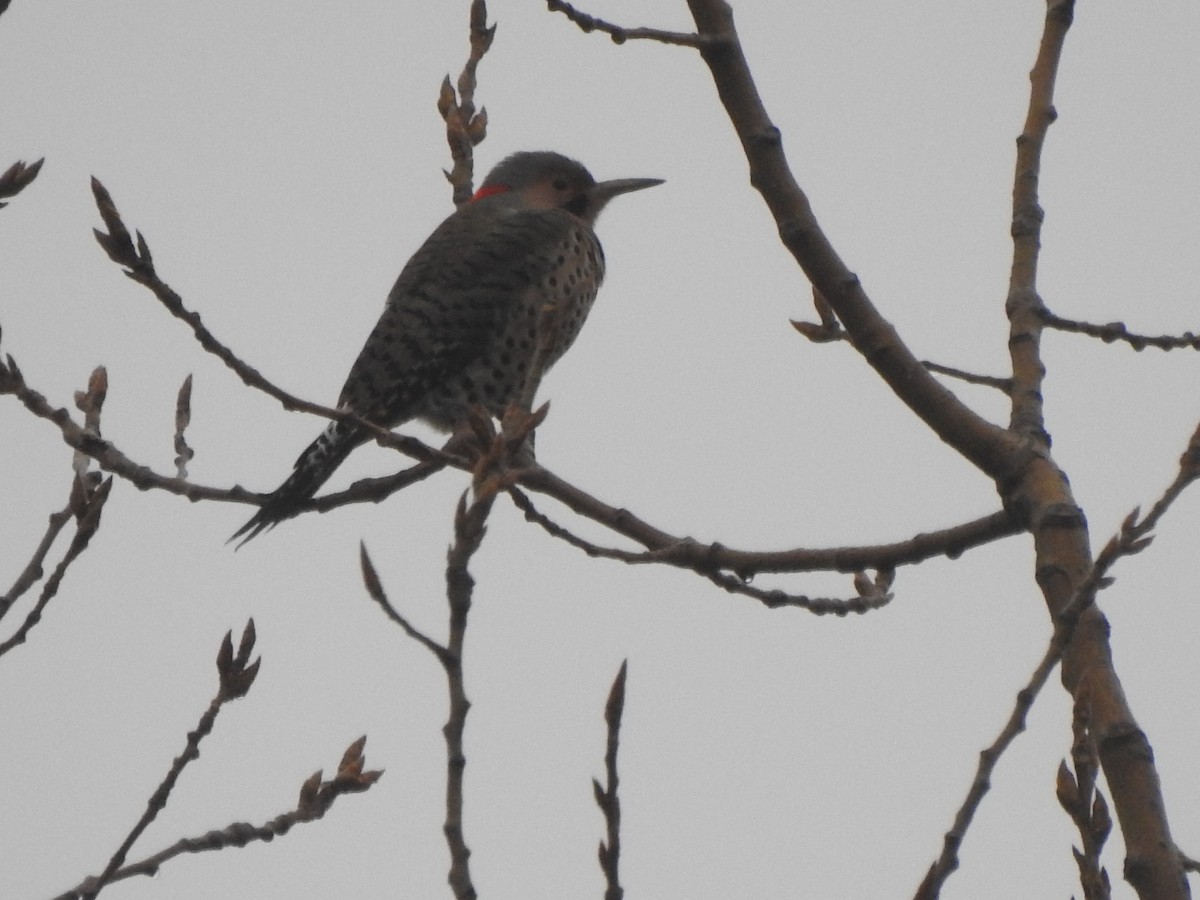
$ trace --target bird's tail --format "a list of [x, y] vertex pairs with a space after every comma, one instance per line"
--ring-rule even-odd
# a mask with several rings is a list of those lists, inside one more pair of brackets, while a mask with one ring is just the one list
[[302, 504], [312, 497], [350, 453], [362, 440], [353, 426], [340, 422], [331, 422], [324, 432], [306, 448], [296, 461], [292, 474], [274, 491], [266, 499], [254, 516], [233, 534], [226, 543], [238, 541], [237, 549], [262, 532], [297, 514]]

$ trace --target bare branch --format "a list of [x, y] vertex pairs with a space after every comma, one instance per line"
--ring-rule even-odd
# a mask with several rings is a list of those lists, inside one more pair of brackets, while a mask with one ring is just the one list
[[1010, 323], [1009, 345], [1012, 375], [1010, 428], [1043, 446], [1050, 445], [1044, 422], [1042, 391], [1045, 369], [1040, 353], [1042, 300], [1037, 292], [1036, 277], [1041, 244], [1040, 238], [1044, 213], [1039, 202], [1038, 189], [1042, 151], [1049, 128], [1057, 117], [1053, 102], [1055, 83], [1066, 35], [1073, 20], [1074, 0], [1048, 0], [1043, 32], [1034, 66], [1030, 74], [1031, 88], [1025, 124], [1018, 139], [1013, 190], [1011, 233], [1014, 247], [1010, 273], [1006, 310]]
[[69, 505], [63, 509], [50, 515], [47, 529], [29, 561], [7, 593], [0, 597], [0, 620], [4, 617], [19, 598], [42, 577], [44, 561], [55, 539], [73, 515]]
[[457, 900], [474, 900], [476, 894], [469, 868], [470, 851], [465, 840], [463, 817], [464, 792], [463, 783], [466, 761], [463, 739], [470, 704], [466, 696], [463, 669], [463, 653], [467, 623], [472, 600], [474, 581], [468, 570], [469, 561], [480, 545], [485, 532], [485, 524], [495, 498], [495, 492], [478, 490], [482, 485], [477, 482], [474, 502], [468, 504], [466, 495], [461, 498], [455, 516], [455, 541], [448, 552], [446, 574], [450, 627], [446, 654], [439, 656], [446, 672], [450, 707], [447, 722], [443, 729], [447, 753], [446, 814], [443, 828], [451, 858], [448, 880]]
[[994, 388], [1008, 395], [1012, 393], [1012, 379], [981, 375], [950, 367], [926, 360], [922, 360], [922, 365], [931, 372], [944, 375], [961, 380], [967, 383]]
[[[34, 607], [11, 637], [0, 643], [0, 657], [26, 641], [29, 633], [40, 621], [47, 605], [56, 594], [69, 567], [86, 549], [99, 526], [101, 514], [112, 487], [112, 478], [99, 482], [98, 477], [75, 477], [68, 512], [76, 517], [76, 529], [68, 549], [45, 584]], [[40, 562], [61, 525], [56, 526], [52, 516], [51, 525], [34, 558], [40, 570]], [[16, 589], [5, 598], [5, 603], [11, 603], [10, 598]], [[5, 605], [1, 611], [8, 611]]]
[[750, 170], [751, 185], [759, 192], [773, 217], [780, 239], [847, 332], [853, 346], [905, 404], [945, 442], [993, 479], [1006, 484], [1026, 463], [1033, 449], [1020, 443], [1017, 437], [979, 416], [927, 372], [869, 298], [857, 276], [838, 255], [817, 220], [808, 199], [791, 170], [783, 148], [782, 135], [768, 115], [737, 36], [732, 11], [724, 0], [687, 0], [700, 33], [720, 42], [701, 48], [701, 56], [708, 67], [720, 99], [742, 145]]
[[627, 667], [627, 659], [622, 664], [612, 684], [605, 709], [605, 717], [607, 737], [605, 759], [606, 783], [603, 787], [593, 778], [594, 797], [604, 817], [606, 826], [606, 840], [600, 842], [598, 850], [599, 862], [606, 881], [605, 900], [622, 900], [624, 894], [619, 877], [621, 810], [619, 796], [618, 758], [619, 736], [624, 704]]
[[[274, 398], [287, 410], [304, 412], [328, 419], [348, 422], [372, 434], [377, 443], [421, 460], [441, 459], [448, 463], [458, 462], [454, 457], [441, 453], [413, 438], [395, 434], [348, 411], [324, 406], [305, 400], [278, 387], [241, 359], [206, 327], [198, 314], [187, 309], [180, 296], [159, 278], [153, 267], [148, 246], [142, 235], [138, 232], [136, 249], [109, 193], [97, 179], [92, 178], [93, 188], [99, 211], [109, 232], [95, 231], [97, 239], [112, 259], [125, 268], [127, 277], [148, 288], [171, 314], [189, 326], [203, 349], [217, 357], [247, 385]], [[4, 369], [0, 368], [0, 393], [16, 391], [7, 387]], [[165, 483], [147, 484], [139, 483], [139, 487], [160, 487], [171, 489]], [[245, 493], [243, 500], [253, 502], [262, 496]], [[174, 492], [193, 497], [177, 483]]]
[[1100, 325], [1063, 318], [1051, 312], [1043, 306], [1038, 311], [1045, 326], [1062, 331], [1082, 334], [1098, 338], [1106, 343], [1125, 342], [1138, 352], [1150, 346], [1165, 351], [1183, 348], [1200, 350], [1200, 337], [1189, 331], [1177, 336], [1173, 335], [1148, 336], [1129, 332], [1125, 324], [1119, 321]]
[[467, 203], [473, 195], [473, 149], [485, 139], [488, 119], [486, 109], [476, 112], [474, 97], [477, 84], [477, 67], [493, 42], [496, 26], [487, 26], [487, 10], [485, 0], [473, 0], [470, 11], [469, 33], [470, 37], [470, 53], [457, 82], [457, 95], [448, 75], [444, 79], [439, 92], [438, 109], [445, 123], [447, 139], [453, 163], [451, 171], [444, 173], [453, 188], [453, 202], [457, 208]]
[[218, 358], [247, 385], [261, 391], [278, 400], [286, 410], [307, 412], [330, 419], [342, 419], [348, 417], [343, 412], [306, 401], [275, 386], [255, 369], [244, 362], [227, 346], [217, 339], [204, 325], [199, 314], [187, 309], [179, 295], [158, 277], [155, 271], [145, 239], [138, 233], [139, 249], [135, 250], [127, 228], [122, 221], [110, 195], [98, 179], [92, 178], [92, 185], [98, 208], [108, 232], [94, 230], [97, 240], [113, 260], [125, 268], [127, 276], [150, 290], [169, 313], [189, 326], [196, 339], [205, 350]]
[[[899, 543], [822, 549], [796, 549], [777, 551], [745, 551], [671, 535], [645, 522], [626, 509], [613, 507], [570, 484], [540, 465], [520, 473], [520, 486], [551, 496], [575, 512], [647, 547], [652, 553], [607, 552], [585, 541], [570, 541], [590, 555], [609, 557], [629, 562], [659, 562], [700, 571], [725, 570], [744, 579], [769, 572], [835, 571], [849, 573], [870, 569], [890, 569], [940, 556], [956, 558], [968, 549], [1022, 532], [1023, 527], [1003, 511], [945, 529], [919, 534]], [[567, 534], [547, 528], [555, 536], [567, 540]], [[545, 527], [543, 520], [532, 519]]]
[[64, 895], [68, 897], [76, 895], [83, 900], [93, 900], [123, 866], [129, 850], [166, 805], [174, 787], [185, 767], [199, 756], [199, 743], [212, 732], [217, 715], [224, 704], [245, 695], [257, 675], [260, 660], [249, 663], [255, 639], [253, 621], [250, 620], [244, 631], [237, 654], [233, 652], [230, 632], [225, 635], [218, 654], [217, 665], [220, 687], [194, 730], [188, 733], [185, 749], [173, 762], [165, 777], [148, 801], [146, 810], [115, 852], [101, 874], [87, 879], [76, 889]]
[[364, 583], [369, 596], [380, 606], [388, 617], [402, 628], [406, 634], [432, 652], [445, 667], [448, 662], [447, 655], [449, 651], [443, 646], [430, 638], [410, 624], [407, 619], [395, 609], [387, 597], [377, 573], [369, 556], [364, 543], [360, 541], [360, 566]]
[[547, 0], [548, 11], [562, 13], [585, 33], [598, 31], [609, 35], [615, 44], [621, 45], [628, 40], [648, 40], [665, 44], [698, 48], [716, 45], [720, 40], [713, 35], [675, 32], [643, 27], [629, 28], [613, 24], [578, 10], [569, 3], [562, 0]]
[[[383, 776], [383, 771], [363, 771], [365, 736], [352, 743], [344, 755], [335, 779], [323, 782], [319, 771], [302, 785], [297, 807], [258, 826], [243, 822], [231, 824], [219, 830], [210, 831], [199, 837], [181, 839], [166, 849], [115, 871], [106, 883], [111, 883], [140, 875], [153, 877], [164, 863], [184, 853], [196, 853], [243, 847], [255, 841], [269, 842], [288, 833], [295, 825], [318, 820], [331, 808], [335, 800], [341, 795], [366, 791]], [[81, 900], [94, 887], [95, 879], [86, 879], [79, 886], [59, 896], [56, 900]]]
[[852, 598], [815, 598], [787, 593], [778, 589], [763, 589], [751, 586], [748, 576], [714, 570], [712, 561], [727, 550], [719, 545], [701, 545], [689, 539], [683, 539], [660, 550], [636, 552], [600, 546], [575, 535], [540, 512], [526, 494], [511, 486], [508, 492], [513, 501], [525, 514], [526, 520], [537, 524], [553, 536], [565, 541], [593, 557], [612, 559], [631, 564], [663, 563], [692, 570], [729, 592], [753, 597], [772, 609], [787, 606], [803, 608], [817, 615], [832, 614], [864, 613], [885, 605], [893, 599], [887, 589], [891, 583], [891, 570], [877, 582], [864, 582], [858, 595]]
[[[1025, 686], [1018, 693], [1015, 705], [1005, 725], [992, 745], [982, 751], [974, 780], [950, 830], [945, 834], [941, 856], [932, 866], [916, 895], [919, 900], [931, 900], [939, 895], [941, 886], [958, 865], [958, 849], [975, 814], [990, 786], [992, 773], [1001, 755], [1024, 729], [1028, 713], [1071, 640], [1081, 620], [1093, 605], [1096, 594], [1112, 582], [1107, 573], [1120, 558], [1141, 552], [1149, 544], [1151, 532], [1185, 488], [1200, 478], [1200, 426], [1198, 426], [1181, 458], [1178, 474], [1155, 503], [1145, 518], [1139, 520], [1137, 509], [1130, 513], [1099, 555], [1087, 576], [1055, 619], [1054, 629], [1044, 654]], [[1110, 785], [1116, 791], [1118, 780], [1109, 778]], [[1162, 849], [1175, 853], [1172, 844]], [[1120, 738], [1127, 741], [1131, 736], [1123, 733]], [[1134, 835], [1127, 835], [1126, 840], [1131, 841]]]
[[184, 496], [193, 501], [202, 499], [244, 503], [259, 503], [261, 496], [237, 486], [228, 489], [206, 486], [157, 474], [149, 468], [131, 460], [109, 441], [98, 438], [74, 421], [67, 409], [53, 407], [42, 394], [28, 387], [10, 356], [7, 367], [0, 367], [0, 394], [12, 394], [34, 415], [57, 426], [65, 443], [96, 462], [100, 468], [132, 483], [141, 489], [157, 489]]

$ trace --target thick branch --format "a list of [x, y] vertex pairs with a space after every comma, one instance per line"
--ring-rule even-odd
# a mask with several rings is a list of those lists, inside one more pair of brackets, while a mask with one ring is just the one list
[[1025, 462], [1014, 436], [980, 417], [934, 379], [914, 356], [868, 298], [856, 275], [847, 268], [819, 226], [811, 207], [789, 168], [779, 131], [766, 112], [738, 40], [730, 7], [722, 0], [688, 0], [700, 33], [720, 39], [701, 48], [701, 55], [710, 70], [720, 98], [742, 144], [750, 169], [751, 184], [760, 192], [778, 227], [780, 238], [815, 287], [836, 312], [856, 348], [899, 397], [947, 443], [995, 480], [1006, 483]]
[[[1056, 76], [1065, 39], [1073, 18], [1074, 0], [1048, 0], [1042, 39], [1030, 77], [1030, 99], [1025, 125], [1018, 142], [1013, 192], [1012, 234], [1014, 249], [1007, 309], [1010, 320], [1010, 350], [1013, 380], [1011, 427], [1041, 449], [1008, 498], [1008, 507], [1028, 511], [1035, 546], [1037, 579], [1050, 613], [1058, 618], [1093, 572], [1085, 515], [1076, 503], [1066, 477], [1049, 456], [1049, 438], [1043, 418], [1042, 391], [1045, 369], [1039, 349], [1044, 317], [1036, 282], [1043, 214], [1038, 196], [1041, 156], [1048, 128], [1056, 117], [1053, 101]], [[1171, 836], [1161, 789], [1149, 741], [1137, 725], [1114, 668], [1107, 620], [1095, 605], [1087, 605], [1063, 655], [1062, 682], [1075, 698], [1086, 692], [1103, 768], [1126, 843], [1125, 876], [1143, 898], [1184, 898], [1190, 895]]]

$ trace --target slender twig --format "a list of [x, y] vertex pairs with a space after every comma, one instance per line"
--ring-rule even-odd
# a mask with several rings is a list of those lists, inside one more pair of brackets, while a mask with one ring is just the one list
[[547, 0], [547, 9], [552, 12], [561, 12], [582, 31], [586, 33], [598, 31], [609, 35], [615, 44], [622, 44], [629, 40], [648, 40], [665, 44], [698, 48], [712, 46], [718, 43], [719, 39], [713, 35], [675, 32], [643, 27], [631, 28], [617, 25], [578, 10], [569, 3], [562, 0]]
[[199, 744], [212, 730], [221, 706], [246, 695], [253, 684], [259, 670], [261, 659], [249, 662], [255, 641], [254, 624], [252, 618], [244, 629], [236, 654], [233, 649], [231, 632], [226, 633], [218, 653], [217, 662], [219, 689], [194, 730], [189, 733], [184, 751], [174, 760], [165, 777], [148, 801], [146, 810], [115, 852], [100, 875], [85, 880], [77, 892], [81, 900], [91, 900], [112, 880], [114, 875], [123, 866], [129, 850], [166, 805], [173, 789], [185, 767], [199, 756]]
[[71, 508], [69, 505], [61, 510], [50, 515], [47, 529], [29, 561], [7, 593], [0, 597], [0, 620], [4, 617], [19, 598], [43, 576], [43, 563], [54, 541], [71, 517]]
[[[90, 485], [91, 479], [82, 479], [76, 476], [68, 514], [76, 515], [76, 529], [68, 549], [45, 584], [35, 605], [15, 632], [6, 640], [0, 643], [0, 657], [26, 641], [30, 632], [40, 621], [49, 602], [56, 594], [69, 567], [88, 546], [99, 526], [101, 514], [112, 487], [112, 479], [106, 479], [95, 488]], [[44, 556], [41, 548], [49, 549], [49, 542], [57, 532], [52, 516], [51, 526], [38, 551]], [[40, 560], [35, 553], [35, 560], [40, 565]]]
[[248, 386], [276, 399], [286, 410], [304, 412], [328, 419], [350, 423], [371, 434], [377, 443], [422, 460], [438, 458], [443, 454], [413, 438], [396, 434], [347, 410], [328, 407], [305, 400], [280, 388], [239, 357], [204, 325], [199, 314], [186, 308], [180, 296], [157, 275], [145, 237], [138, 231], [136, 246], [121, 218], [109, 193], [97, 178], [92, 178], [92, 187], [98, 209], [108, 231], [93, 230], [97, 240], [113, 261], [124, 268], [127, 277], [149, 289], [168, 312], [188, 325], [201, 347], [219, 359]]
[[451, 858], [448, 880], [457, 900], [473, 900], [476, 896], [469, 869], [470, 851], [466, 843], [463, 822], [465, 755], [463, 739], [470, 705], [465, 692], [463, 656], [467, 623], [472, 600], [474, 581], [468, 570], [469, 561], [481, 544], [485, 531], [485, 524], [495, 498], [495, 490], [480, 490], [484, 485], [476, 484], [473, 502], [468, 503], [466, 494], [461, 498], [455, 514], [455, 541], [448, 552], [446, 574], [449, 614], [449, 634], [446, 653], [440, 656], [446, 673], [449, 696], [449, 715], [443, 730], [447, 752], [446, 817], [443, 828]]
[[[197, 837], [183, 838], [161, 851], [136, 862], [123, 866], [113, 873], [107, 883], [111, 883], [140, 875], [153, 877], [164, 863], [185, 853], [199, 853], [236, 847], [240, 848], [257, 841], [269, 842], [288, 833], [295, 825], [315, 821], [323, 817], [339, 796], [368, 790], [383, 774], [383, 770], [363, 771], [365, 736], [353, 742], [346, 750], [334, 779], [321, 781], [322, 772], [318, 771], [302, 784], [296, 808], [275, 817], [260, 826], [240, 821]], [[87, 879], [78, 886], [60, 895], [54, 900], [77, 900], [93, 887], [93, 879]]]
[[[463, 738], [470, 705], [465, 692], [463, 657], [468, 619], [475, 582], [469, 570], [469, 563], [481, 545], [486, 529], [486, 523], [498, 493], [508, 488], [517, 474], [511, 468], [512, 458], [545, 416], [545, 407], [534, 413], [521, 415], [513, 407], [506, 413], [503, 431], [491, 436], [490, 444], [480, 447], [470, 490], [461, 497], [456, 509], [454, 523], [454, 541], [447, 553], [446, 581], [449, 612], [449, 630], [446, 652], [438, 655], [446, 673], [449, 696], [449, 715], [443, 730], [447, 752], [446, 815], [443, 828], [451, 858], [448, 880], [457, 900], [473, 900], [476, 896], [469, 869], [470, 851], [465, 840], [463, 819], [465, 756]], [[477, 425], [480, 432], [491, 422], [483, 419]], [[480, 433], [476, 436], [483, 440], [488, 435]]]
[[140, 489], [157, 489], [186, 497], [191, 500], [213, 500], [244, 503], [257, 503], [261, 496], [238, 486], [223, 488], [202, 485], [176, 478], [161, 475], [129, 458], [110, 441], [93, 436], [71, 418], [70, 412], [66, 408], [52, 406], [44, 395], [28, 387], [18, 373], [11, 370], [7, 378], [0, 378], [0, 393], [12, 393], [30, 413], [57, 426], [64, 442], [96, 462], [99, 467], [132, 483]]
[[618, 758], [619, 736], [625, 698], [625, 690], [628, 662], [624, 660], [611, 687], [604, 714], [607, 735], [605, 758], [606, 783], [603, 787], [597, 780], [593, 779], [594, 798], [604, 817], [606, 826], [606, 839], [599, 842], [598, 859], [606, 881], [605, 900], [622, 900], [624, 894], [619, 877], [621, 810], [619, 796]]
[[982, 375], [943, 365], [927, 360], [922, 360], [922, 365], [931, 372], [958, 379], [967, 383], [995, 388], [1006, 394], [1010, 394], [1012, 389], [1012, 379]]
[[1191, 332], [1185, 332], [1181, 335], [1165, 335], [1149, 336], [1130, 332], [1124, 323], [1117, 321], [1101, 325], [1063, 318], [1042, 307], [1038, 310], [1043, 322], [1047, 327], [1066, 332], [1078, 333], [1098, 338], [1107, 343], [1124, 342], [1139, 352], [1149, 346], [1165, 351], [1183, 348], [1200, 350], [1200, 337]]
[[893, 574], [890, 570], [881, 570], [873, 580], [862, 573], [856, 573], [855, 587], [869, 587], [855, 596], [846, 598], [816, 597], [788, 593], [782, 590], [757, 588], [733, 575], [721, 572], [699, 572], [716, 585], [731, 593], [752, 597], [772, 609], [789, 607], [800, 608], [816, 615], [828, 615], [845, 616], [849, 614], [864, 614], [889, 604], [895, 596], [889, 590]]
[[407, 635], [431, 651], [445, 667], [449, 661], [447, 648], [430, 638], [410, 623], [393, 605], [388, 598], [363, 542], [360, 542], [360, 566], [365, 587], [370, 597], [381, 607], [388, 618], [401, 627]]
[[[426, 460], [391, 475], [359, 479], [343, 490], [322, 495], [304, 503], [300, 508], [313, 510], [321, 513], [347, 505], [365, 502], [379, 503], [403, 488], [429, 477], [451, 465], [460, 469], [469, 469], [470, 463], [467, 459], [457, 458], [451, 463], [439, 458]], [[447, 454], [445, 458], [454, 458]], [[446, 451], [432, 451], [436, 453]]]
[[452, 199], [457, 208], [469, 202], [473, 194], [473, 149], [485, 139], [488, 119], [486, 109], [481, 108], [476, 112], [474, 97], [477, 86], [477, 67], [493, 42], [496, 26], [487, 26], [487, 10], [485, 0], [473, 0], [470, 10], [469, 29], [470, 53], [457, 82], [457, 94], [448, 74], [442, 82], [437, 105], [446, 126], [446, 134], [453, 164], [451, 170], [444, 173], [453, 188]]

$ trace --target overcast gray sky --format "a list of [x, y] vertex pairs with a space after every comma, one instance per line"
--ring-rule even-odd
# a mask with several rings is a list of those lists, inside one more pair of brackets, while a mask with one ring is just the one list
[[[175, 391], [193, 373], [193, 480], [270, 490], [323, 423], [247, 390], [100, 252], [88, 176], [102, 179], [129, 225], [146, 235], [159, 272], [247, 362], [293, 393], [331, 404], [400, 267], [451, 208], [437, 86], [465, 60], [467, 3], [85, 3], [15, 0], [0, 24], [0, 164], [47, 157], [41, 177], [0, 214], [0, 327], [30, 384], [64, 407], [97, 364], [109, 367], [103, 434], [135, 459], [170, 474]], [[502, 500], [473, 569], [479, 583], [468, 640], [467, 835], [477, 887], [488, 898], [601, 896], [594, 849], [603, 832], [588, 780], [602, 771], [604, 697], [622, 659], [630, 664], [622, 754], [625, 885], [631, 897], [908, 897], [937, 853], [982, 749], [994, 738], [1050, 634], [1026, 536], [900, 571], [891, 607], [848, 620], [763, 608], [685, 572], [592, 560], [534, 528]], [[110, 887], [112, 897], [447, 897], [442, 823], [444, 682], [434, 659], [385, 621], [360, 586], [356, 547], [364, 539], [393, 598], [426, 631], [445, 633], [444, 558], [463, 475], [445, 472], [381, 503], [288, 522], [236, 554], [223, 542], [251, 511], [115, 486], [100, 532], [27, 644], [0, 660], [0, 896], [49, 897], [104, 867], [215, 690], [214, 656], [223, 632], [255, 617], [264, 667], [251, 696], [230, 706], [132, 858], [238, 819], [260, 823], [291, 806], [302, 780], [366, 732], [368, 766], [388, 770], [376, 788], [271, 844], [177, 859], [157, 876]], [[787, 322], [812, 316], [807, 284], [779, 244], [703, 66], [691, 50], [587, 36], [531, 0], [492, 0], [498, 39], [479, 71], [491, 134], [477, 152], [481, 172], [515, 149], [555, 149], [582, 160], [597, 177], [661, 176], [667, 185], [615, 201], [599, 222], [610, 274], [582, 337], [541, 389], [553, 409], [538, 438], [538, 457], [558, 474], [670, 531], [749, 550], [893, 541], [996, 510], [994, 488], [914, 419], [847, 345], [810, 346]], [[1044, 3], [849, 3], [737, 5], [740, 35], [798, 177], [835, 246], [919, 357], [1003, 376], [1011, 174]], [[1200, 10], [1192, 3], [1164, 0], [1150, 14], [1136, 4], [1080, 4], [1066, 46], [1043, 173], [1042, 296], [1060, 314], [1160, 333], [1198, 328]], [[1165, 487], [1200, 412], [1196, 354], [1143, 352], [1053, 333], [1045, 339], [1047, 416], [1055, 447], [1100, 546], [1123, 517]], [[1200, 856], [1198, 601], [1192, 579], [1200, 501], [1181, 501], [1146, 554], [1121, 563], [1101, 604], [1113, 623], [1118, 671], [1157, 756], [1176, 839]], [[1055, 769], [1070, 747], [1069, 700], [1054, 681], [998, 770], [946, 897], [1066, 897], [1077, 890], [1070, 823], [1053, 798]], [[0, 400], [0, 585], [14, 578], [67, 493], [71, 456], [57, 432]], [[593, 2], [588, 10], [623, 23], [687, 29], [684, 3]], [[355, 454], [330, 487], [395, 469], [398, 458], [372, 446]], [[813, 595], [851, 593], [848, 577], [758, 579]], [[1003, 398], [956, 384], [957, 393], [995, 422], [1007, 418]], [[1122, 898], [1122, 847], [1116, 835], [1105, 859]], [[585, 535], [612, 541], [546, 500], [541, 506]]]

